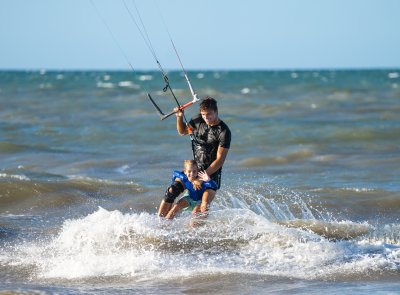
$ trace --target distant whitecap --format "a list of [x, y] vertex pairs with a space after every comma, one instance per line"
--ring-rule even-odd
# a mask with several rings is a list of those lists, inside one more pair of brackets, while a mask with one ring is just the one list
[[151, 75], [142, 75], [137, 78], [141, 81], [148, 81], [153, 79], [153, 76]]
[[60, 74], [59, 73], [56, 77], [57, 80], [62, 80], [64, 77], [64, 75]]
[[250, 89], [248, 88], [245, 88], [241, 89], [241, 91], [242, 94], [246, 94], [250, 93]]
[[97, 82], [97, 87], [102, 88], [114, 88], [114, 84], [110, 82]]
[[0, 173], [0, 178], [17, 179], [23, 181], [30, 181], [30, 178], [26, 177], [28, 176], [22, 175], [16, 175], [4, 173]]
[[292, 71], [291, 76], [293, 79], [297, 79], [298, 78], [298, 74], [294, 72], [293, 73]]
[[139, 86], [130, 81], [120, 81], [118, 84], [119, 87], [124, 87], [128, 88], [139, 89]]
[[111, 77], [109, 76], [111, 75], [104, 75], [103, 78], [104, 81], [109, 81]]
[[199, 79], [203, 79], [205, 75], [203, 74], [205, 73], [199, 73], [195, 76]]
[[400, 74], [397, 72], [390, 72], [392, 73], [388, 73], [388, 78], [393, 79], [399, 78], [400, 76]]
[[124, 165], [116, 169], [117, 172], [121, 174], [127, 174], [129, 172], [130, 166], [128, 165]]
[[39, 86], [40, 89], [48, 89], [52, 88], [52, 84], [50, 83], [41, 83]]

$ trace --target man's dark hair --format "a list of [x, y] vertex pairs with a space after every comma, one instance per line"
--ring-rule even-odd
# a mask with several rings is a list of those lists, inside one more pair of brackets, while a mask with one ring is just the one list
[[217, 101], [213, 98], [209, 96], [207, 96], [201, 101], [200, 106], [200, 111], [210, 110], [214, 110], [214, 111], [218, 112]]

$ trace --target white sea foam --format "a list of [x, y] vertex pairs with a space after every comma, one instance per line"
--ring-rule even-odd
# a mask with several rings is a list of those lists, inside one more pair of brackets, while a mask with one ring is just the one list
[[[264, 217], [245, 209], [234, 209], [214, 210], [203, 226], [195, 228], [189, 227], [189, 217], [186, 213], [172, 221], [166, 221], [147, 213], [136, 213], [124, 214], [119, 211], [108, 211], [99, 207], [97, 211], [85, 217], [64, 222], [59, 234], [47, 243], [38, 242], [19, 246], [9, 264], [36, 265], [39, 277], [48, 278], [81, 279], [93, 277], [122, 276], [130, 276], [133, 281], [169, 279], [188, 277], [195, 277], [202, 274], [237, 273], [251, 273], [260, 275], [279, 276], [304, 279], [331, 278], [345, 274], [352, 275], [360, 275], [371, 270], [378, 271], [387, 269], [399, 270], [400, 247], [365, 241], [331, 241], [311, 232], [295, 228], [287, 228], [269, 221]], [[2, 256], [3, 264], [9, 258]]]
[[39, 88], [42, 89], [50, 89], [54, 86], [50, 83], [41, 83], [40, 85], [39, 83]]
[[116, 181], [109, 179], [94, 178], [92, 177], [77, 175], [67, 175], [68, 179], [75, 180], [85, 181], [89, 182], [98, 183], [103, 183], [112, 185], [113, 184], [121, 184], [121, 182]]
[[0, 178], [8, 178], [21, 180], [26, 181], [30, 181], [30, 178], [24, 175], [17, 175], [4, 173], [0, 173]]
[[241, 93], [243, 94], [247, 94], [250, 93], [250, 88], [244, 87], [246, 88], [241, 89]]
[[138, 79], [141, 81], [149, 81], [153, 79], [153, 76], [151, 75], [140, 75]]
[[99, 82], [101, 81], [97, 82], [97, 87], [102, 88], [107, 88], [109, 89], [114, 88], [114, 84], [110, 82]]
[[221, 74], [217, 72], [216, 71], [213, 75], [214, 78], [216, 79], [220, 79], [221, 78]]
[[121, 174], [128, 174], [129, 172], [130, 166], [128, 165], [124, 165], [116, 169], [117, 172]]
[[120, 81], [118, 84], [119, 87], [123, 87], [127, 88], [138, 89], [140, 88], [138, 85], [133, 83], [134, 82], [128, 81]]
[[347, 191], [362, 192], [372, 192], [375, 190], [370, 188], [366, 188], [350, 187], [346, 187], [348, 188], [343, 188], [343, 190]]

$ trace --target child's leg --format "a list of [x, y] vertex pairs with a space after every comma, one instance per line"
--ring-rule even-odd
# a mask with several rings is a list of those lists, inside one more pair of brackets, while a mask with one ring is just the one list
[[189, 203], [184, 199], [182, 199], [177, 202], [168, 213], [166, 216], [166, 219], [173, 219], [178, 212], [184, 208], [189, 206]]
[[210, 189], [206, 189], [204, 193], [203, 192], [201, 207], [200, 205], [200, 210], [202, 213], [206, 213], [208, 210], [210, 204], [213, 200], [215, 198], [216, 192], [215, 190]]
[[206, 219], [208, 214], [206, 213], [202, 213], [201, 210], [201, 203], [197, 205], [196, 205], [192, 211], [192, 218], [190, 222], [190, 226], [193, 227], [197, 227], [202, 226], [205, 224], [202, 220]]
[[200, 208], [201, 204], [197, 204], [199, 205], [196, 205], [192, 211], [192, 214], [195, 215], [200, 212], [201, 212]]

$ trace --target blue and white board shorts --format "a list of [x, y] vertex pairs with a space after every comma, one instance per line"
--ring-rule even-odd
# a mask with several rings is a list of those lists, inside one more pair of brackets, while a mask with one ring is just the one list
[[196, 201], [192, 199], [191, 198], [188, 191], [186, 190], [184, 194], [179, 200], [186, 200], [189, 205], [188, 207], [184, 208], [184, 210], [188, 210], [192, 211], [197, 205], [201, 205], [201, 200], [197, 201]]

